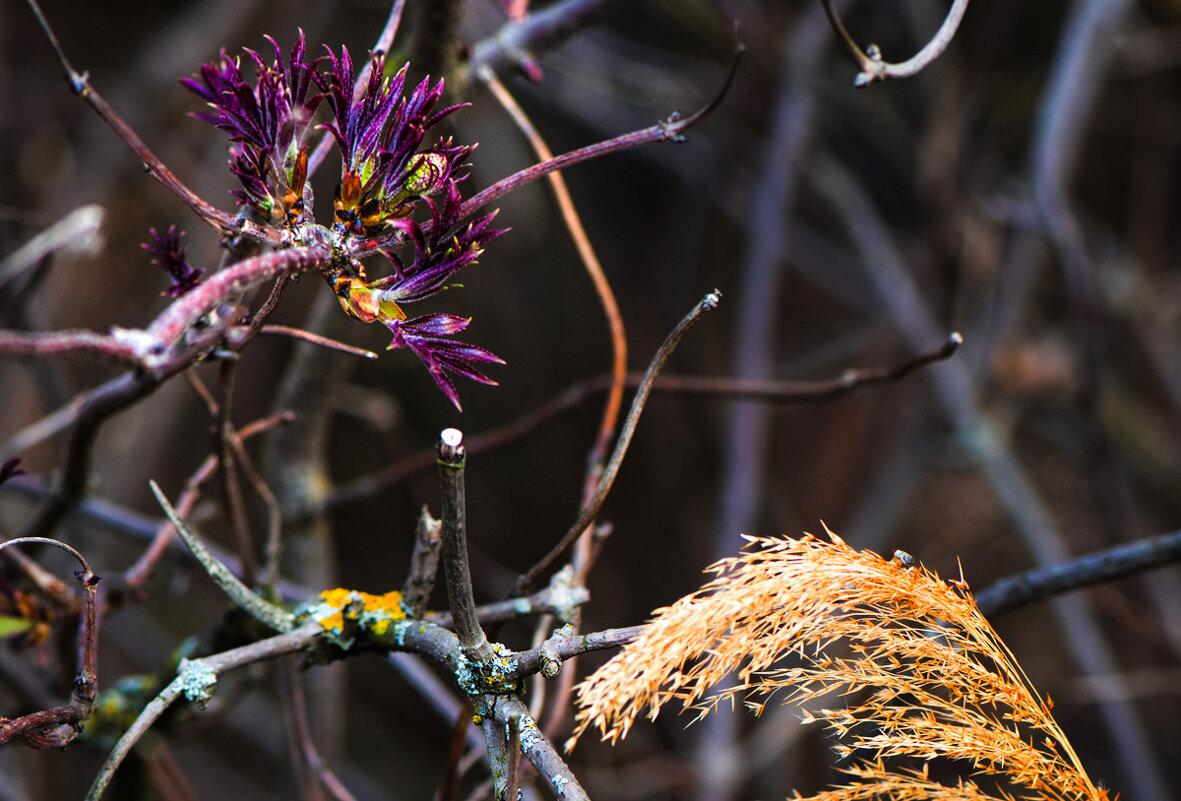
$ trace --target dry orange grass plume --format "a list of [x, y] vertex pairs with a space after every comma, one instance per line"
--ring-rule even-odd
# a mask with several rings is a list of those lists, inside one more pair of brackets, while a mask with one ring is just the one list
[[[567, 748], [592, 725], [612, 742], [625, 735], [640, 713], [654, 718], [665, 704], [674, 700], [703, 716], [722, 702], [740, 700], [758, 713], [773, 695], [803, 703], [837, 692], [842, 704], [804, 713], [805, 721], [823, 721], [838, 735], [840, 755], [862, 754], [865, 760], [846, 769], [850, 782], [811, 797], [815, 801], [954, 799], [1049, 799], [1069, 801], [1109, 799], [1106, 790], [1095, 787], [1051, 713], [1049, 700], [1040, 698], [1012, 654], [977, 608], [963, 581], [946, 581], [905, 559], [886, 560], [871, 552], [856, 551], [830, 532], [831, 542], [808, 535], [799, 540], [757, 539], [738, 557], [722, 560], [707, 570], [717, 576], [700, 590], [659, 611], [644, 633], [578, 687], [578, 727]], [[949, 786], [933, 780], [926, 771], [893, 770], [884, 760], [893, 757], [959, 760], [978, 775], [990, 774], [989, 791], [967, 778]]]

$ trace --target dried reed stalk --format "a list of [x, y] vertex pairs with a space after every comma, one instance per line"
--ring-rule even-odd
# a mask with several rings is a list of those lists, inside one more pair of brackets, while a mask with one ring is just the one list
[[[810, 801], [852, 801], [856, 799], [1005, 799], [1107, 800], [1107, 791], [1093, 785], [1051, 713], [1051, 702], [1039, 696], [1012, 654], [977, 608], [963, 580], [948, 582], [903, 558], [889, 559], [853, 549], [829, 531], [830, 539], [751, 539], [741, 555], [720, 561], [707, 570], [717, 576], [700, 590], [657, 612], [643, 634], [577, 688], [577, 728], [567, 748], [592, 725], [611, 743], [624, 736], [641, 712], [652, 718], [672, 699], [703, 717], [720, 703], [740, 701], [758, 713], [774, 695], [802, 704], [838, 692], [842, 705], [804, 712], [805, 722], [822, 721], [840, 737], [836, 750], [843, 757], [859, 752], [865, 759], [844, 770], [851, 782], [810, 797]], [[977, 775], [990, 774], [989, 791], [966, 778], [950, 786], [929, 778], [925, 765], [937, 757], [966, 762]], [[927, 761], [919, 771], [890, 768], [884, 758], [915, 757]]]

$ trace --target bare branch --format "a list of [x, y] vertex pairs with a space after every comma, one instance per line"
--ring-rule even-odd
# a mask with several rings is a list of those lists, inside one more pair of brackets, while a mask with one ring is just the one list
[[559, 801], [583, 801], [590, 799], [576, 777], [554, 747], [551, 741], [542, 734], [524, 706], [516, 697], [497, 697], [497, 702], [492, 710], [495, 720], [507, 727], [512, 719], [516, 719], [519, 728], [522, 753], [536, 769]]
[[585, 504], [575, 523], [554, 548], [533, 567], [518, 578], [515, 588], [515, 594], [525, 593], [540, 577], [553, 568], [596, 517], [610, 490], [633, 436], [641, 413], [651, 391], [655, 377], [685, 334], [708, 312], [714, 310], [720, 302], [721, 294], [715, 290], [704, 297], [677, 326], [662, 343], [646, 371], [644, 381], [638, 389], [614, 450], [594, 494]]
[[220, 675], [228, 670], [298, 652], [310, 647], [323, 630], [317, 623], [310, 623], [303, 626], [261, 641], [200, 659], [182, 660], [177, 677], [148, 704], [116, 744], [93, 783], [86, 797], [87, 801], [98, 801], [104, 794], [115, 772], [134, 746], [161, 715], [182, 695], [188, 700], [203, 705], [212, 696]]
[[555, 47], [596, 21], [607, 11], [622, 0], [563, 0], [528, 15], [524, 19], [508, 22], [493, 35], [475, 45], [466, 68], [471, 75], [485, 68], [498, 74], [515, 67], [533, 81], [540, 80], [541, 74], [534, 58], [536, 52]]
[[466, 455], [462, 442], [462, 433], [455, 429], [447, 429], [442, 432], [437, 447], [440, 483], [442, 491], [442, 546], [448, 596], [456, 631], [463, 654], [469, 660], [478, 664], [489, 664], [495, 657], [476, 615], [467, 553], [464, 472]]
[[1181, 530], [1134, 542], [1123, 544], [1060, 563], [1037, 568], [1003, 578], [976, 594], [977, 604], [983, 613], [991, 617], [1015, 608], [1078, 589], [1119, 579], [1173, 563], [1181, 559]]
[[577, 634], [567, 627], [557, 629], [554, 634], [541, 645], [533, 649], [516, 653], [514, 658], [519, 674], [524, 676], [539, 672], [550, 677], [558, 671], [562, 661], [593, 651], [620, 647], [633, 641], [644, 631], [644, 625], [604, 630], [585, 634]]
[[306, 341], [312, 344], [371, 360], [378, 359], [378, 354], [372, 351], [354, 346], [301, 329], [288, 326], [271, 324], [262, 326], [260, 330], [260, 334], [285, 336]]
[[153, 493], [177, 532], [209, 575], [235, 604], [260, 622], [276, 631], [283, 632], [290, 631], [294, 625], [294, 617], [280, 608], [264, 600], [252, 591], [223, 564], [213, 557], [200, 539], [179, 516], [154, 480], [149, 482]]
[[[915, 370], [954, 355], [962, 341], [960, 335], [954, 331], [941, 346], [894, 366], [869, 368], [850, 368], [836, 378], [816, 380], [764, 380], [733, 378], [725, 376], [657, 375], [652, 387], [654, 393], [725, 399], [747, 399], [785, 405], [825, 402], [854, 393], [863, 387], [900, 380]], [[575, 383], [538, 407], [512, 422], [470, 437], [467, 442], [467, 452], [473, 453], [490, 451], [522, 438], [585, 403], [588, 398], [610, 390], [614, 380], [612, 374], [601, 374]], [[335, 488], [324, 498], [323, 507], [309, 509], [308, 514], [338, 508], [368, 497], [429, 467], [434, 463], [434, 449], [425, 449], [408, 456], [384, 469], [352, 480]], [[644, 382], [644, 373], [628, 373], [625, 386], [634, 389]]]
[[212, 206], [181, 182], [147, 146], [138, 135], [110, 106], [90, 83], [89, 73], [77, 71], [69, 61], [48, 21], [36, 0], [27, 0], [53, 49], [71, 90], [85, 101], [133, 151], [142, 162], [146, 170], [204, 221], [227, 235], [241, 234], [276, 247], [284, 244], [284, 237], [277, 231]]
[[74, 210], [0, 261], [0, 287], [54, 252], [80, 253], [93, 255], [99, 252], [103, 244], [101, 230], [105, 213], [102, 207], [95, 205], [87, 205]]
[[968, 6], [968, 0], [955, 0], [938, 31], [916, 55], [900, 63], [884, 62], [879, 48], [872, 44], [863, 51], [848, 32], [832, 4], [832, 0], [821, 0], [825, 12], [833, 29], [849, 51], [861, 70], [854, 80], [854, 84], [859, 87], [886, 80], [911, 77], [927, 67], [944, 52], [954, 37]]
[[0, 718], [0, 745], [17, 737], [28, 746], [39, 749], [63, 748], [74, 739], [81, 730], [80, 723], [91, 715], [97, 692], [97, 587], [99, 580], [82, 554], [70, 545], [55, 539], [42, 537], [19, 537], [0, 543], [0, 550], [16, 545], [37, 543], [54, 546], [71, 554], [83, 567], [74, 574], [82, 586], [83, 596], [78, 643], [78, 673], [75, 678], [69, 705], [29, 714], [13, 720]]

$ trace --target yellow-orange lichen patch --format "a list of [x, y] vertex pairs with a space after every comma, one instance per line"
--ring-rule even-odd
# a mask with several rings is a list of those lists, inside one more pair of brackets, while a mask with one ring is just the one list
[[[321, 592], [319, 597], [321, 602], [313, 611], [313, 615], [323, 628], [338, 634], [343, 632], [346, 613], [360, 624], [362, 628], [370, 631], [378, 636], [384, 635], [393, 621], [404, 619], [406, 615], [401, 605], [402, 594], [396, 590], [380, 595], [342, 588], [335, 588]], [[356, 614], [354, 604], [359, 601], [361, 605], [360, 614]]]

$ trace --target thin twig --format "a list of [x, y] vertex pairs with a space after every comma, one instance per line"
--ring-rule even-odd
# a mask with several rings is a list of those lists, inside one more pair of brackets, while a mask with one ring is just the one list
[[633, 641], [644, 631], [645, 625], [611, 629], [585, 634], [576, 634], [572, 631], [567, 633], [560, 629], [542, 645], [530, 650], [514, 653], [513, 658], [517, 674], [522, 677], [538, 672], [555, 671], [562, 661], [594, 651], [620, 647]]
[[151, 490], [177, 532], [209, 575], [232, 601], [252, 617], [276, 631], [283, 632], [291, 630], [294, 624], [294, 616], [266, 601], [252, 591], [223, 564], [211, 555], [200, 539], [183, 521], [154, 481], [149, 481]]
[[[612, 349], [612, 382], [588, 462], [589, 466], [583, 501], [591, 494], [598, 481], [598, 474], [613, 435], [621, 406], [627, 367], [627, 343], [621, 314], [613, 291], [587, 235], [561, 173], [556, 171], [547, 176], [564, 221], [578, 252], [583, 265], [593, 284], [608, 324]], [[478, 70], [479, 76], [526, 137], [539, 160], [543, 162], [553, 159], [553, 154], [528, 117], [491, 69], [485, 67]]]
[[[158, 527], [149, 546], [136, 562], [122, 575], [122, 584], [136, 590], [146, 579], [171, 544], [175, 530], [169, 520]], [[188, 480], [176, 506], [177, 513], [182, 519], [188, 516], [200, 495], [200, 487], [212, 474], [216, 467], [216, 458], [210, 455]], [[237, 443], [291, 422], [291, 415], [275, 415], [258, 420], [244, 427], [235, 434]]]
[[218, 209], [201, 198], [176, 177], [148, 147], [129, 125], [117, 114], [91, 84], [88, 72], [79, 72], [71, 64], [41, 8], [36, 0], [26, 0], [31, 8], [56, 55], [70, 89], [85, 101], [132, 150], [142, 162], [146, 171], [155, 178], [203, 220], [227, 235], [241, 234], [275, 247], [284, 244], [283, 237], [278, 231]]
[[[483, 207], [516, 189], [551, 173], [588, 160], [658, 142], [670, 142], [681, 143], [686, 141], [685, 132], [702, 120], [717, 107], [731, 86], [743, 50], [738, 48], [723, 87], [706, 105], [687, 118], [683, 118], [677, 111], [667, 118], [651, 126], [560, 155], [550, 160], [519, 171], [486, 188], [462, 204], [458, 214], [459, 221], [466, 219]], [[361, 259], [387, 246], [389, 242], [384, 237], [374, 237], [362, 240], [350, 241], [347, 246], [349, 257]], [[433, 225], [429, 220], [421, 226], [422, 233], [428, 233]]]
[[637, 423], [649, 396], [655, 377], [685, 334], [708, 312], [714, 310], [720, 302], [721, 294], [715, 290], [704, 297], [674, 329], [661, 345], [645, 373], [645, 377], [637, 391], [611, 457], [604, 470], [602, 478], [594, 494], [586, 503], [574, 524], [553, 549], [533, 567], [517, 579], [513, 594], [522, 594], [530, 589], [540, 577], [553, 568], [596, 517], [611, 488], [635, 431]]
[[864, 52], [849, 33], [834, 8], [831, 0], [821, 0], [824, 10], [833, 29], [849, 51], [861, 70], [854, 80], [854, 84], [860, 87], [878, 81], [911, 77], [927, 67], [944, 52], [954, 37], [968, 6], [969, 0], [955, 0], [938, 31], [915, 56], [900, 63], [884, 62], [879, 48], [871, 43]]
[[377, 360], [378, 354], [370, 350], [354, 346], [301, 329], [283, 325], [270, 324], [261, 327], [260, 333], [266, 335], [276, 335], [289, 337], [306, 341], [312, 344], [371, 360]]
[[216, 476], [217, 489], [223, 512], [229, 522], [245, 583], [252, 586], [256, 583], [257, 563], [241, 486], [234, 460], [231, 454], [230, 438], [232, 427], [230, 416], [236, 373], [236, 361], [228, 358], [221, 360], [219, 367], [218, 394], [215, 409], [213, 429], [211, 433], [213, 453], [217, 459], [218, 469]]
[[[267, 509], [268, 531], [265, 548], [265, 562], [262, 579], [273, 588], [279, 580], [282, 539], [282, 515], [276, 498], [255, 467], [244, 445], [243, 440], [239, 433], [231, 428], [227, 434], [235, 456], [236, 464]], [[246, 572], [243, 564], [242, 574], [245, 581]]]
[[298, 660], [289, 657], [281, 660], [278, 665], [280, 691], [292, 760], [295, 766], [302, 798], [306, 801], [323, 801], [322, 789], [327, 790], [335, 801], [355, 801], [354, 797], [325, 763], [318, 752], [310, 727]]
[[[653, 393], [733, 400], [746, 399], [781, 405], [807, 404], [825, 402], [852, 394], [864, 387], [899, 380], [919, 368], [952, 356], [962, 339], [954, 331], [941, 346], [895, 366], [872, 368], [850, 368], [836, 378], [816, 380], [772, 380], [740, 379], [718, 376], [658, 375], [652, 387]], [[575, 383], [556, 396], [514, 421], [471, 437], [467, 441], [467, 451], [472, 454], [487, 452], [511, 443], [554, 421], [585, 403], [587, 399], [609, 390], [613, 382], [613, 375], [601, 374]], [[306, 513], [315, 513], [339, 508], [371, 496], [431, 466], [435, 459], [434, 449], [425, 449], [410, 455], [387, 467], [336, 487], [325, 497], [322, 507], [309, 508]], [[625, 386], [634, 389], [643, 383], [644, 373], [628, 373]]]

